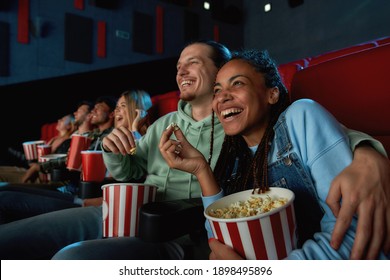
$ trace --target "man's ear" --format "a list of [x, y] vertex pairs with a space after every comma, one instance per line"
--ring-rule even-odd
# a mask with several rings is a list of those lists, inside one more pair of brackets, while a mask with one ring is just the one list
[[114, 121], [115, 117], [115, 110], [113, 111], [109, 114], [109, 118], [113, 119]]
[[274, 87], [270, 89], [269, 90], [269, 103], [272, 104], [272, 105], [277, 103], [279, 99], [280, 92], [278, 87]]

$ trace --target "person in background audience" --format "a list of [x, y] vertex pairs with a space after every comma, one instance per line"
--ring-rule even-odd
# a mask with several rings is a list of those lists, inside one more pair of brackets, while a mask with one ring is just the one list
[[[18, 187], [19, 193], [0, 192], [0, 223], [4, 223], [56, 210], [82, 206], [78, 203], [74, 203], [72, 196], [56, 194], [45, 190], [41, 192], [37, 191], [29, 192], [25, 195]], [[146, 92], [141, 90], [123, 91], [117, 103], [114, 112], [114, 121], [116, 127], [126, 127], [133, 130], [134, 135], [140, 135], [146, 132], [148, 125], [148, 120], [146, 111], [152, 106], [150, 95]], [[76, 122], [79, 123], [79, 128], [75, 133], [87, 135], [91, 134], [91, 117], [91, 112], [92, 104], [84, 101], [79, 104], [77, 111], [74, 113]], [[82, 200], [83, 206], [98, 205], [102, 202], [102, 198], [91, 198]], [[112, 111], [112, 103], [107, 101], [111, 109]], [[35, 193], [35, 197], [30, 195]], [[99, 122], [105, 123], [103, 120]], [[97, 100], [104, 100], [102, 98]], [[24, 210], [28, 208], [28, 211]]]
[[69, 114], [70, 115], [65, 115], [65, 116], [58, 120], [56, 128], [57, 132], [58, 130], [58, 135], [53, 137], [53, 138], [48, 141], [47, 144], [52, 146], [51, 147], [52, 153], [66, 153], [70, 146], [70, 137], [72, 134], [77, 128], [73, 115]]
[[[75, 112], [73, 113], [74, 117], [74, 123], [76, 130], [72, 133], [85, 135], [90, 136], [93, 130], [93, 126], [91, 122], [92, 115], [91, 111], [94, 105], [88, 101], [83, 101], [78, 104]], [[45, 162], [32, 163], [28, 171], [24, 175], [22, 179], [22, 183], [26, 183], [30, 181], [33, 182], [34, 178], [38, 176], [40, 170], [44, 173], [50, 173], [53, 166], [59, 166], [64, 165], [66, 161], [66, 157], [62, 157], [64, 158], [55, 159]], [[67, 149], [60, 151], [52, 151], [52, 153], [58, 153], [67, 154], [70, 146], [71, 137], [69, 136]]]
[[[298, 248], [288, 254], [287, 259], [349, 259], [353, 245], [358, 218], [354, 217], [341, 245], [338, 250], [333, 249], [329, 241], [337, 219], [325, 202], [331, 183], [338, 173], [352, 163], [352, 156], [347, 135], [335, 118], [320, 105], [312, 100], [302, 99], [290, 104], [288, 92], [283, 84], [275, 63], [266, 51], [248, 50], [234, 53], [232, 59], [220, 68], [215, 81], [214, 90], [213, 110], [222, 124], [226, 135], [214, 172], [203, 155], [187, 141], [179, 126], [173, 124], [163, 132], [159, 147], [162, 154], [170, 167], [187, 172], [196, 176], [202, 189], [202, 198], [205, 209], [212, 203], [226, 195], [250, 189], [257, 193], [263, 193], [273, 186], [288, 188], [295, 193], [294, 207], [297, 223]], [[227, 254], [228, 248], [217, 248], [216, 240], [212, 239], [213, 249], [210, 255], [210, 259], [240, 259], [240, 255], [232, 250]], [[209, 223], [206, 223], [210, 238], [213, 237]], [[387, 259], [382, 252], [377, 258]]]
[[[71, 134], [76, 130], [74, 115], [68, 114], [59, 119], [58, 118], [56, 129], [58, 131], [58, 135], [49, 140], [47, 144], [51, 146], [51, 153], [66, 153], [70, 146]], [[24, 183], [28, 181], [35, 183], [39, 183], [38, 171], [35, 171], [37, 166], [39, 166], [39, 163], [31, 162], [27, 170], [20, 168], [16, 169], [19, 171], [11, 172], [12, 171], [6, 172], [5, 167], [3, 172], [0, 176], [3, 181], [10, 183]], [[24, 179], [28, 177], [29, 181]]]
[[[162, 132], [170, 123], [174, 122], [184, 129], [189, 142], [208, 157], [210, 150], [210, 142], [213, 83], [218, 69], [230, 56], [229, 50], [221, 44], [211, 41], [199, 41], [187, 45], [183, 50], [177, 65], [177, 81], [181, 94], [177, 112], [161, 117], [149, 127], [147, 132], [137, 143], [136, 154], [129, 156], [128, 151], [135, 146], [135, 140], [129, 131], [122, 129], [114, 129], [103, 141], [105, 163], [115, 179], [122, 181], [138, 179], [146, 175], [146, 183], [153, 183], [159, 186], [158, 199], [180, 199], [200, 196], [199, 182], [192, 176], [176, 170], [171, 170], [162, 157], [157, 147]], [[174, 241], [162, 244], [144, 243], [136, 238], [110, 238], [102, 240], [102, 207], [86, 207], [81, 209], [68, 209], [45, 214], [0, 226], [0, 258], [5, 259], [42, 259], [51, 258], [60, 248], [78, 241], [88, 240], [92, 241], [67, 247], [56, 256], [59, 258], [99, 258], [124, 259], [134, 258], [138, 259], [183, 258], [182, 250]], [[342, 190], [343, 195], [349, 191], [362, 202], [352, 208], [354, 213], [357, 209], [364, 210], [365, 195], [355, 189], [370, 189], [370, 193], [380, 193], [389, 186], [387, 179], [383, 179], [383, 174], [369, 180], [376, 183], [381, 179], [384, 185], [363, 185], [359, 188], [351, 185], [341, 172]], [[214, 139], [212, 149], [214, 154], [211, 160], [211, 167], [214, 167], [221, 148], [224, 136], [221, 124], [217, 121], [214, 128]], [[368, 153], [367, 160], [376, 167], [389, 164], [371, 149]], [[370, 237], [358, 246], [364, 247], [377, 237], [369, 231], [363, 233]], [[88, 248], [84, 251], [84, 246], [92, 246], [93, 254], [88, 254]], [[30, 229], [28, 237], [22, 233], [26, 228]], [[368, 174], [358, 174], [369, 177], [375, 174], [367, 170]], [[361, 139], [377, 143], [371, 138], [359, 137]], [[383, 199], [379, 205], [382, 211], [387, 205], [382, 204]], [[348, 221], [348, 213], [341, 218]], [[373, 222], [370, 216], [367, 223], [371, 225]], [[67, 254], [72, 247], [76, 250]], [[350, 196], [342, 198], [347, 202]], [[387, 229], [386, 225], [380, 225]]]
[[[50, 190], [38, 188], [33, 188], [11, 184], [0, 188], [0, 223], [3, 224], [41, 214], [63, 209], [80, 207], [83, 202], [78, 196], [78, 186], [70, 181], [63, 186], [54, 185], [54, 189]], [[89, 148], [92, 149], [100, 149], [99, 143], [104, 136], [111, 132], [114, 122], [114, 112], [116, 105], [116, 98], [111, 96], [100, 96], [96, 101], [94, 108], [89, 113], [85, 105], [92, 106], [85, 103], [81, 103], [78, 109], [75, 113], [78, 117], [79, 122], [86, 122], [90, 121], [90, 124], [80, 126], [81, 132], [90, 134], [93, 139]], [[41, 171], [47, 171], [42, 168], [44, 166], [49, 170], [56, 168], [66, 169], [66, 160], [51, 160], [49, 165], [40, 165]], [[94, 131], [88, 133], [85, 129], [92, 126], [91, 124], [97, 127]], [[34, 172], [38, 173], [39, 168]], [[84, 108], [80, 111], [78, 110]]]
[[[115, 128], [118, 129], [123, 128], [128, 130], [132, 132], [133, 136], [137, 139], [141, 138], [146, 132], [150, 124], [150, 120], [147, 112], [152, 106], [152, 102], [149, 93], [143, 90], [130, 90], [123, 92], [118, 100], [115, 111]], [[102, 197], [91, 199], [84, 199], [84, 206], [96, 206], [102, 204]]]
[[[100, 142], [103, 137], [110, 133], [113, 128], [114, 120], [114, 111], [116, 102], [116, 98], [109, 96], [102, 96], [97, 98], [94, 108], [91, 103], [87, 104], [84, 102], [80, 103], [78, 110], [74, 114], [79, 116], [79, 121], [82, 125], [75, 133], [86, 135], [92, 139], [89, 149], [92, 150], [96, 149], [100, 151]], [[41, 171], [45, 173], [50, 173], [54, 169], [66, 169], [66, 165], [67, 157], [63, 157], [61, 158], [55, 159], [45, 162], [40, 163], [38, 168], [34, 171]], [[88, 113], [86, 106], [90, 106]]]
[[84, 100], [79, 103], [77, 107], [77, 110], [74, 112], [75, 122], [77, 126], [77, 131], [76, 129], [75, 134], [84, 135], [89, 137], [93, 133], [92, 132], [96, 127], [96, 126], [92, 124], [92, 110], [94, 107], [93, 103], [89, 101]]
[[142, 90], [130, 90], [122, 93], [117, 103], [115, 111], [115, 128], [123, 127], [131, 131], [136, 139], [142, 138], [140, 137], [145, 134], [147, 130], [150, 125], [150, 122], [147, 111], [152, 107], [152, 103], [150, 95], [146, 91]]

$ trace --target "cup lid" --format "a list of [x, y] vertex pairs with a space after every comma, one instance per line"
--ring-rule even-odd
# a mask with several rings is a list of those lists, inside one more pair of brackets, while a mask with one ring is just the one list
[[101, 150], [82, 150], [81, 152], [82, 154], [85, 153], [83, 154], [92, 153], [99, 153], [99, 154], [104, 152]]

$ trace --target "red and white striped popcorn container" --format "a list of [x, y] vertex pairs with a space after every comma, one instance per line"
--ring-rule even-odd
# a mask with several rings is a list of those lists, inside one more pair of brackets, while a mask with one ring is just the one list
[[[293, 203], [295, 197], [293, 192], [284, 188], [270, 188], [270, 190], [262, 194], [252, 194], [253, 190], [248, 190], [232, 194], [224, 197], [216, 201], [207, 207], [204, 212], [205, 217], [209, 222], [215, 238], [221, 242], [233, 248], [242, 258], [253, 260], [257, 259], [270, 260], [284, 259], [292, 250], [296, 248], [296, 222]], [[287, 202], [281, 206], [264, 213], [253, 216], [238, 218], [217, 218], [209, 215], [211, 209], [222, 209], [240, 201], [247, 201], [251, 196], [255, 197], [259, 196], [264, 197], [269, 196], [272, 200], [278, 198], [286, 198]]]
[[[46, 162], [55, 159], [68, 156], [66, 155], [68, 154], [46, 154], [48, 155], [44, 155], [40, 156], [38, 161], [41, 162]], [[40, 181], [43, 183], [47, 183], [51, 181], [51, 174], [48, 173], [48, 174], [40, 172], [39, 175]]]
[[[51, 154], [51, 145], [47, 144], [42, 144], [37, 146], [38, 160], [38, 162], [42, 162], [47, 160], [42, 159], [42, 155], [43, 156], [50, 154]], [[40, 181], [45, 183], [50, 181], [50, 174], [46, 174], [41, 172], [39, 172], [39, 175]]]
[[30, 141], [24, 142], [22, 143], [24, 152], [26, 159], [27, 160], [31, 161], [32, 160], [38, 160], [38, 152], [37, 148], [39, 144], [40, 145], [45, 144], [45, 141], [41, 140], [36, 140], [38, 141]]
[[139, 211], [140, 207], [145, 204], [150, 202], [154, 202], [156, 197], [157, 187], [149, 184], [129, 183], [112, 183], [110, 184], [106, 184], [101, 187], [103, 191], [103, 205], [102, 209], [103, 221], [103, 237], [125, 237], [123, 236], [133, 237], [138, 235]]
[[37, 146], [38, 160], [39, 162], [39, 158], [42, 156], [46, 155], [51, 154], [51, 149], [52, 149], [51, 145], [47, 144], [41, 144]]

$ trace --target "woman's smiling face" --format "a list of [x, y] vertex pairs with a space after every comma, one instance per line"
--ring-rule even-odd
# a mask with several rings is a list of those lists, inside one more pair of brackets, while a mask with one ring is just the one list
[[117, 105], [115, 111], [115, 126], [118, 127], [124, 127], [129, 128], [128, 112], [128, 108], [126, 100], [124, 96], [121, 96], [118, 100]]
[[227, 135], [233, 135], [242, 134], [248, 145], [253, 146], [259, 144], [269, 121], [270, 111], [271, 105], [274, 104], [273, 97], [275, 88], [266, 88], [263, 74], [255, 71], [254, 67], [244, 60], [234, 59], [225, 64], [219, 71], [217, 75], [214, 90], [213, 110], [217, 115]]

